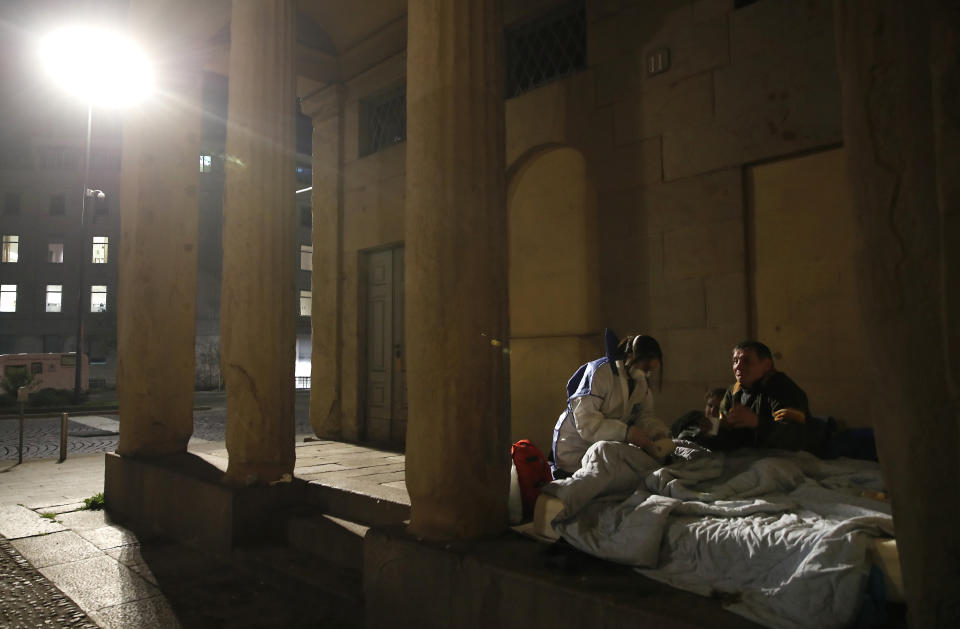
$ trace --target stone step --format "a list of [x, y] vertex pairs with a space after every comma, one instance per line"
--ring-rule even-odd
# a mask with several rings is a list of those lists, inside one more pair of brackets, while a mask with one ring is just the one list
[[287, 526], [287, 544], [293, 549], [311, 554], [327, 562], [360, 575], [363, 567], [363, 540], [370, 526], [325, 514], [315, 514], [290, 517]]
[[230, 554], [231, 562], [254, 569], [262, 580], [269, 579], [297, 590], [315, 590], [324, 594], [324, 599], [336, 599], [345, 611], [354, 612], [362, 619], [363, 615], [363, 591], [362, 574], [359, 568], [351, 569], [326, 561], [316, 555], [286, 546], [266, 545], [234, 548]]
[[349, 521], [369, 526], [402, 523], [410, 518], [410, 508], [408, 499], [404, 500], [404, 496], [395, 496], [383, 488], [346, 481], [336, 484], [309, 482], [305, 490], [304, 501], [312, 510]]

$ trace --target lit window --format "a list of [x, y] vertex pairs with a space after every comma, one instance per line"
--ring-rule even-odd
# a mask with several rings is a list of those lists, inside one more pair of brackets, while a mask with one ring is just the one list
[[0, 312], [16, 312], [17, 292], [17, 285], [13, 284], [0, 285]]
[[108, 237], [104, 236], [94, 236], [92, 240], [93, 243], [92, 248], [92, 263], [108, 263]]
[[301, 245], [300, 250], [301, 248], [300, 266], [301, 270], [312, 271], [312, 254], [313, 250], [312, 245]]
[[103, 285], [93, 285], [91, 288], [91, 312], [106, 312], [107, 308], [107, 286]]
[[212, 155], [200, 154], [200, 173], [207, 173], [211, 172], [212, 168]]
[[48, 251], [47, 262], [52, 263], [63, 263], [63, 257], [64, 247], [63, 243], [56, 242], [54, 243], [48, 243]]
[[311, 317], [312, 305], [312, 292], [309, 290], [300, 290], [299, 311], [300, 316]]
[[7, 263], [15, 263], [18, 261], [19, 241], [19, 235], [2, 235], [2, 257], [0, 261]]
[[62, 285], [47, 285], [46, 290], [46, 312], [61, 312], [62, 304]]

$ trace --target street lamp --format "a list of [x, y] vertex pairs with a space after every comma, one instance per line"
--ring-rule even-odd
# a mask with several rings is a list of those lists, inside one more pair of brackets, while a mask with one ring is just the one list
[[88, 187], [90, 166], [92, 113], [94, 106], [109, 108], [129, 106], [147, 97], [152, 92], [152, 72], [146, 57], [140, 48], [131, 40], [117, 32], [96, 26], [73, 25], [55, 30], [41, 40], [39, 53], [41, 62], [50, 78], [67, 93], [82, 100], [87, 106], [86, 146], [84, 163], [80, 225], [77, 250], [80, 258], [77, 265], [78, 279], [76, 357], [74, 391], [74, 402], [79, 403], [81, 395], [83, 343], [84, 339], [83, 320], [84, 269], [87, 262], [85, 252], [87, 204], [106, 197], [103, 191]]

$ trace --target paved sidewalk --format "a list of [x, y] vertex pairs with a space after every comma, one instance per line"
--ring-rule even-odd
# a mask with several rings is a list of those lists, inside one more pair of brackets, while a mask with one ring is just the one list
[[[168, 540], [145, 538], [111, 520], [108, 512], [84, 510], [83, 499], [103, 491], [104, 455], [71, 456], [62, 464], [53, 459], [0, 462], [0, 536], [9, 540], [13, 559], [6, 560], [7, 571], [0, 570], [0, 626], [90, 627], [90, 622], [102, 627], [360, 627], [363, 622], [362, 602], [338, 594], [335, 588], [324, 590], [261, 567], [213, 557]], [[296, 477], [409, 504], [403, 480], [404, 455], [335, 441], [297, 442]], [[191, 442], [190, 450], [224, 469], [227, 463], [223, 442]], [[316, 565], [316, 580], [336, 584], [348, 579], [329, 566]], [[27, 587], [33, 588], [25, 608], [17, 598]], [[21, 618], [46, 618], [47, 624], [17, 621]], [[81, 612], [58, 594], [58, 590], [74, 601]]]

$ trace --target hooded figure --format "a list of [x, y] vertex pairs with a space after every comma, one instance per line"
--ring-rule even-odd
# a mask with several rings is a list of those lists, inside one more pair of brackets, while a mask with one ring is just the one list
[[649, 384], [652, 373], [660, 367], [662, 378], [662, 352], [655, 338], [644, 335], [630, 335], [617, 342], [615, 333], [605, 330], [606, 356], [582, 365], [570, 379], [567, 385], [568, 400], [566, 409], [559, 417], [554, 430], [553, 444], [554, 474], [562, 477], [573, 473], [580, 468], [583, 455], [592, 444], [599, 441], [613, 441], [626, 442], [642, 447], [654, 457], [660, 458], [663, 453], [654, 446], [654, 440], [671, 437], [669, 429], [653, 415], [653, 396]]

